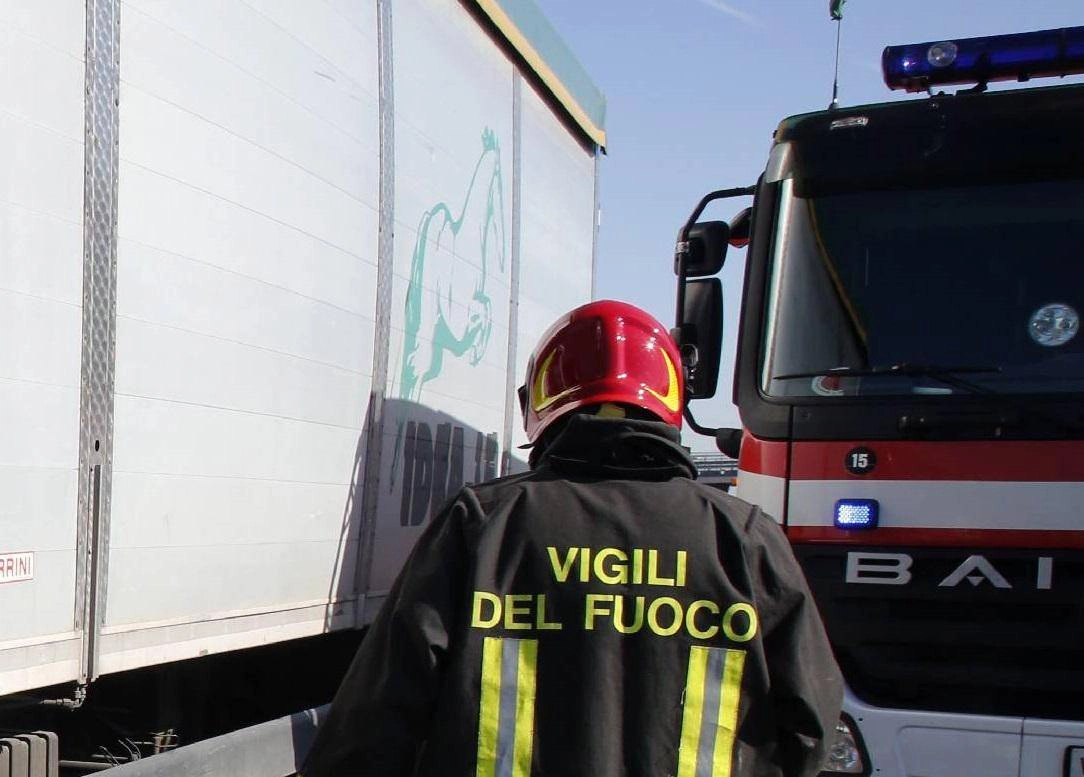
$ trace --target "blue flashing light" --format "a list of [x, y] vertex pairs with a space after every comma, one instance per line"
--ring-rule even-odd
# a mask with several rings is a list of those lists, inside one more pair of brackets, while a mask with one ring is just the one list
[[1061, 76], [1084, 73], [1084, 27], [1067, 28], [985, 37], [940, 41], [887, 47], [882, 54], [882, 68], [886, 85], [891, 89], [905, 89], [910, 92], [924, 91], [935, 85], [954, 84], [986, 84], [993, 81], [1014, 80], [1025, 81], [1031, 78]]
[[879, 510], [879, 504], [877, 500], [871, 499], [842, 499], [836, 502], [834, 523], [837, 528], [848, 530], [863, 530], [876, 528], [878, 524]]

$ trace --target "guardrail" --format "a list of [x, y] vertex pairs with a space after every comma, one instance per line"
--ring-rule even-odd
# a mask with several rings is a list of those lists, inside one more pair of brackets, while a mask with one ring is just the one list
[[51, 732], [37, 731], [28, 733], [16, 734], [0, 739], [0, 777], [56, 777], [59, 773], [58, 738], [56, 734]]
[[106, 770], [110, 777], [290, 777], [298, 770], [314, 739], [317, 727], [326, 717], [328, 704], [199, 742]]

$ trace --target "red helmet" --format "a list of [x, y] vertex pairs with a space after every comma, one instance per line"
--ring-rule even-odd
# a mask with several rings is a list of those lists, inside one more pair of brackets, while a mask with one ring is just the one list
[[616, 403], [639, 407], [680, 429], [684, 396], [683, 373], [679, 352], [666, 329], [647, 312], [623, 302], [603, 300], [581, 306], [559, 319], [543, 336], [528, 362], [525, 386], [519, 390], [527, 437], [532, 443], [556, 420], [581, 407], [605, 403]]

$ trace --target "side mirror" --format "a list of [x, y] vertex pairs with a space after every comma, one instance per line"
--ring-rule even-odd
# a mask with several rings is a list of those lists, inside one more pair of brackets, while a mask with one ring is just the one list
[[715, 436], [717, 448], [727, 456], [733, 459], [739, 458], [741, 444], [743, 433], [741, 428], [721, 428], [716, 430]]
[[683, 310], [677, 339], [686, 370], [686, 396], [690, 399], [707, 399], [715, 395], [721, 357], [723, 318], [723, 298], [721, 281], [717, 278], [702, 278], [686, 281]]
[[[726, 222], [713, 221], [695, 223], [688, 229], [687, 252], [685, 259], [685, 276], [690, 278], [712, 276], [718, 273], [723, 267], [730, 235], [730, 227]], [[675, 256], [674, 273], [680, 276], [679, 258], [680, 242]]]
[[743, 210], [736, 215], [731, 221], [729, 225], [729, 245], [739, 249], [749, 244], [751, 231], [752, 215], [752, 207]]

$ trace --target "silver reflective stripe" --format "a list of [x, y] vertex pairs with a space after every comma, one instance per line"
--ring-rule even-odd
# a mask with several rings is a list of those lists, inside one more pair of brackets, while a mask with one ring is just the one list
[[485, 637], [483, 642], [476, 777], [530, 777], [533, 752], [536, 673], [538, 640]]
[[712, 771], [716, 741], [715, 734], [719, 726], [719, 713], [721, 690], [721, 684], [723, 679], [726, 655], [723, 651], [716, 649], [708, 653], [704, 684], [704, 698], [698, 749], [696, 777], [712, 777]]
[[516, 703], [518, 688], [518, 668], [519, 640], [504, 639], [502, 644], [501, 677], [497, 750], [496, 777], [512, 777], [516, 718]]
[[746, 652], [739, 650], [693, 646], [690, 650], [689, 666], [684, 697], [677, 777], [730, 777], [741, 696], [741, 685]]

